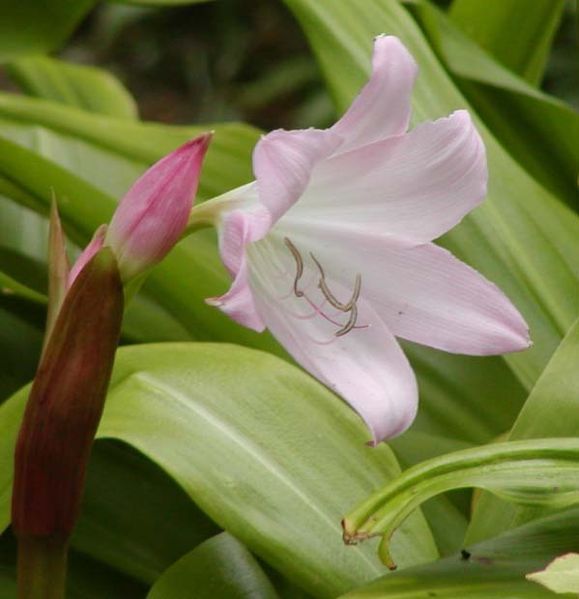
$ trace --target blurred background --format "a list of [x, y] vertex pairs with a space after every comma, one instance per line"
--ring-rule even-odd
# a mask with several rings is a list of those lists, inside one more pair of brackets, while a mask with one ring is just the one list
[[[136, 97], [142, 119], [182, 124], [186, 123], [243, 120], [265, 129], [325, 126], [332, 122], [335, 115], [306, 41], [294, 19], [280, 2], [273, 0], [218, 0], [210, 2], [163, 9], [103, 3], [91, 12], [59, 55], [69, 61], [100, 66], [114, 73]], [[557, 34], [542, 89], [579, 108], [579, 71], [577, 67], [576, 2], [569, 0]], [[4, 75], [0, 81], [0, 87], [9, 88], [8, 80]], [[439, 1], [439, 7], [444, 8], [447, 2]]]

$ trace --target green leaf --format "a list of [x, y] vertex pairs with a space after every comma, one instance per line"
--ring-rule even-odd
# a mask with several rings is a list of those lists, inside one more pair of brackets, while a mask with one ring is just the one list
[[402, 522], [421, 504], [432, 497], [451, 490], [469, 487], [483, 488], [507, 500], [531, 506], [562, 508], [579, 502], [579, 439], [544, 439], [503, 443], [468, 449], [443, 455], [410, 468], [380, 491], [375, 493], [344, 518], [344, 533], [349, 542], [357, 542], [376, 535], [383, 535], [380, 553], [382, 558], [389, 567], [394, 567], [389, 549], [390, 539]]
[[33, 56], [20, 59], [7, 65], [8, 73], [28, 95], [42, 98], [60, 103], [85, 109], [93, 113], [134, 120], [137, 116], [137, 105], [129, 93], [114, 76], [104, 70], [90, 66], [72, 64], [44, 56]]
[[562, 102], [541, 92], [502, 66], [458, 29], [446, 15], [425, 0], [411, 6], [438, 54], [453, 75], [457, 84], [498, 140], [527, 171], [531, 175], [575, 209], [579, 208], [577, 197], [576, 165], [579, 161], [579, 147], [576, 141], [579, 130], [579, 116], [573, 109]]
[[110, 2], [122, 4], [134, 4], [144, 6], [158, 6], [162, 7], [167, 6], [167, 7], [174, 6], [203, 3], [213, 0], [109, 0]]
[[[395, 459], [387, 446], [367, 447], [368, 432], [357, 416], [339, 399], [300, 370], [268, 354], [225, 344], [161, 344], [120, 348], [99, 436], [116, 438], [132, 445], [166, 470], [216, 523], [233, 534], [249, 549], [314, 596], [331, 598], [379, 575], [382, 569], [371, 547], [351, 548], [343, 545], [340, 524], [341, 515], [380, 484], [384, 484], [400, 473]], [[431, 560], [437, 554], [430, 533], [421, 517], [414, 517], [403, 525], [396, 549], [404, 566]], [[27, 388], [0, 407], [0, 458], [8, 465]], [[10, 473], [8, 467], [0, 472], [0, 521], [6, 522], [10, 495]]]
[[549, 591], [524, 579], [529, 571], [544, 567], [558, 553], [579, 550], [579, 511], [575, 509], [513, 530], [489, 541], [468, 547], [467, 552], [430, 564], [392, 573], [362, 588], [347, 594], [343, 599], [423, 599], [429, 597], [443, 599], [553, 599], [554, 595]]
[[182, 489], [159, 467], [144, 456], [125, 444], [107, 439], [96, 442], [90, 464], [81, 515], [74, 532], [71, 543], [76, 551], [134, 579], [150, 585], [174, 562], [201, 542], [219, 532], [219, 528], [197, 508]]
[[94, 0], [76, 0], [72, 3], [68, 0], [52, 0], [48, 2], [40, 2], [36, 0], [3, 0], [0, 4], [0, 62], [4, 62], [19, 56], [42, 53], [55, 49], [66, 40], [80, 21], [94, 5]]
[[534, 85], [540, 84], [549, 54], [552, 41], [560, 21], [566, 0], [503, 0], [492, 2], [481, 2], [477, 0], [453, 0], [449, 13], [451, 19], [482, 47], [507, 67]]
[[[523, 313], [530, 325], [535, 345], [532, 350], [506, 356], [507, 362], [528, 389], [532, 386], [578, 313], [576, 295], [579, 258], [579, 219], [529, 176], [497, 142], [478, 119], [477, 124], [485, 142], [491, 176], [487, 200], [444, 238], [444, 245], [500, 286]], [[446, 115], [454, 109], [468, 105], [434, 55], [417, 26], [402, 6], [388, 0], [355, 0], [345, 3], [336, 3], [329, 0], [285, 0], [301, 23], [317, 55], [339, 110], [345, 109], [368, 76], [373, 36], [385, 31], [396, 33], [408, 47], [421, 68], [414, 91], [413, 106], [416, 122]]]
[[552, 591], [556, 593], [570, 593], [579, 591], [579, 554], [575, 553], [571, 553], [558, 557], [543, 570], [526, 575], [527, 579], [540, 584]]
[[[510, 440], [533, 439], [548, 437], [579, 437], [579, 405], [577, 401], [579, 385], [579, 323], [579, 319], [571, 329], [544, 371], [525, 404], [509, 435]], [[515, 526], [540, 515], [540, 511], [511, 507], [491, 497], [483, 495], [477, 504], [467, 538], [472, 542], [492, 536], [505, 528]]]
[[229, 534], [223, 533], [204, 542], [173, 565], [159, 578], [147, 596], [147, 599], [187, 599], [191, 597], [191, 590], [195, 589], [195, 599], [213, 599], [217, 597], [232, 599], [279, 599], [276, 591], [256, 560], [242, 544]]

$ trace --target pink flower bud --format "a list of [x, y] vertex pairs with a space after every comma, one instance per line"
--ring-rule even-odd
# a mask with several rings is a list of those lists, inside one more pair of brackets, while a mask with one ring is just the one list
[[116, 256], [123, 281], [129, 280], [160, 261], [175, 245], [186, 227], [197, 189], [202, 163], [212, 135], [204, 134], [182, 146], [152, 166], [135, 182], [121, 201], [109, 226], [104, 245], [110, 246]]

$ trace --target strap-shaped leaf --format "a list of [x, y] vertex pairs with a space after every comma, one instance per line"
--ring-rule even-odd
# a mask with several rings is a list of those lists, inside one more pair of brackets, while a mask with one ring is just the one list
[[122, 118], [135, 119], [137, 115], [137, 106], [130, 94], [114, 76], [104, 70], [89, 66], [72, 64], [45, 56], [34, 56], [23, 58], [9, 64], [7, 68], [9, 74], [27, 94], [67, 105], [83, 108], [91, 112]]
[[[388, 446], [366, 447], [367, 433], [361, 421], [343, 402], [300, 370], [269, 354], [225, 344], [166, 344], [120, 348], [99, 436], [125, 440], [162, 467], [217, 524], [232, 533], [252, 551], [315, 597], [333, 597], [381, 574], [381, 566], [372, 547], [349, 548], [343, 545], [339, 520], [347, 508], [366, 496], [378, 484], [384, 484], [399, 474], [399, 468]], [[404, 566], [435, 559], [437, 551], [423, 518], [417, 515], [403, 525], [396, 550]], [[0, 460], [8, 465], [27, 388], [0, 406]], [[0, 521], [5, 524], [10, 492], [10, 473], [7, 468], [0, 471]]]
[[530, 506], [560, 508], [579, 503], [579, 438], [564, 438], [500, 443], [447, 454], [410, 468], [383, 489], [375, 493], [346, 516], [343, 522], [345, 540], [351, 544], [380, 534], [383, 538], [380, 550], [381, 559], [391, 568], [395, 566], [390, 555], [389, 545], [391, 537], [403, 521], [419, 506], [432, 497], [451, 490], [469, 487], [483, 488], [507, 500]]
[[430, 597], [445, 599], [556, 599], [552, 592], [525, 579], [525, 575], [543, 567], [558, 554], [579, 550], [579, 510], [573, 509], [510, 531], [488, 541], [475, 545], [469, 545], [459, 554], [437, 562], [392, 573], [346, 595], [343, 599], [423, 599]]
[[196, 599], [213, 599], [217, 597], [232, 599], [243, 599], [249, 597], [253, 599], [280, 599], [274, 587], [256, 560], [244, 546], [228, 533], [222, 533], [201, 544], [170, 567], [157, 581], [148, 594], [147, 599], [188, 599], [194, 589]]
[[[547, 366], [526, 402], [509, 435], [510, 440], [533, 439], [547, 437], [579, 437], [579, 319], [571, 329]], [[540, 511], [514, 507], [507, 505], [493, 497], [483, 495], [477, 503], [467, 538], [471, 542], [491, 537], [507, 527], [515, 526], [540, 515]]]
[[453, 0], [449, 13], [453, 21], [481, 46], [494, 56], [497, 60], [535, 85], [540, 84], [549, 53], [551, 44], [565, 5], [565, 0], [501, 0], [497, 2], [480, 2], [476, 0]]

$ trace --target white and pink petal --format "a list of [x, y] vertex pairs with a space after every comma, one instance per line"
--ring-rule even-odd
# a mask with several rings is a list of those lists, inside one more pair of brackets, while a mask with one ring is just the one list
[[299, 202], [287, 214], [286, 219], [313, 222], [330, 227], [348, 226], [372, 234], [389, 235], [417, 242], [431, 241], [455, 226], [469, 212], [481, 202], [486, 194], [487, 169], [484, 145], [468, 113], [462, 109], [445, 118], [420, 125], [408, 134], [372, 144], [327, 160], [317, 168], [307, 189]]
[[339, 151], [344, 152], [395, 135], [399, 135], [407, 131], [411, 110], [411, 95], [418, 68], [413, 58], [399, 39], [393, 36], [382, 35], [375, 38], [371, 77], [347, 111], [331, 130], [343, 137], [344, 141]]

